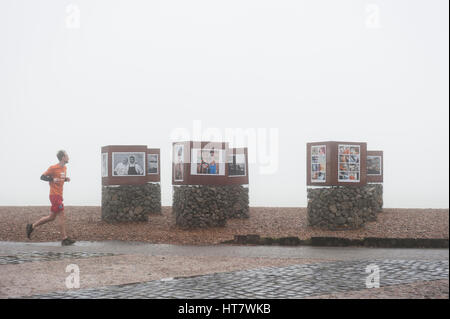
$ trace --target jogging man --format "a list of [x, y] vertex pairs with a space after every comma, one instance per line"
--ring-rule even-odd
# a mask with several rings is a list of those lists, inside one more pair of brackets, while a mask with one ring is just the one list
[[66, 165], [69, 161], [69, 157], [65, 151], [61, 150], [57, 152], [57, 156], [59, 163], [51, 166], [46, 170], [41, 177], [41, 180], [49, 182], [50, 188], [50, 192], [51, 212], [49, 216], [43, 217], [33, 224], [27, 224], [26, 229], [27, 238], [31, 239], [30, 236], [34, 229], [48, 222], [52, 221], [57, 217], [62, 236], [62, 246], [71, 245], [76, 242], [69, 238], [66, 233], [65, 224], [65, 218], [63, 200], [63, 186], [65, 182], [69, 182], [71, 178], [68, 178], [66, 173], [67, 169]]

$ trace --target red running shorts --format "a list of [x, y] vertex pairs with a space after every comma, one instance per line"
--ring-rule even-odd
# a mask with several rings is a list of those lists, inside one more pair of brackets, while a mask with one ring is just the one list
[[51, 208], [51, 212], [56, 213], [58, 213], [64, 210], [63, 198], [59, 195], [50, 195]]

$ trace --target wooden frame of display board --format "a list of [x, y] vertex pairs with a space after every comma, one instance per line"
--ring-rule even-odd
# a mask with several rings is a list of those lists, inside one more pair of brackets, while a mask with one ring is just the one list
[[[160, 149], [148, 149], [146, 145], [110, 145], [101, 147], [102, 177], [102, 185], [141, 185], [150, 182], [160, 182]], [[158, 154], [158, 174], [148, 174], [148, 154]], [[120, 161], [127, 159], [130, 161], [130, 157], [134, 157], [136, 167], [134, 171], [138, 173], [135, 175], [128, 175], [125, 169], [126, 164], [120, 164]]]
[[[172, 185], [221, 185], [248, 184], [248, 157], [247, 148], [229, 148], [227, 142], [183, 141], [185, 142], [174, 142], [172, 145]], [[242, 154], [245, 156], [245, 176], [229, 176], [229, 171], [228, 158], [233, 155]]]

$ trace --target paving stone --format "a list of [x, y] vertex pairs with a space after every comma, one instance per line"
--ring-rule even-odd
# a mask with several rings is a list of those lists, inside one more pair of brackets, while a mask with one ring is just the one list
[[448, 261], [362, 260], [364, 261], [343, 261], [320, 263], [304, 265], [293, 265], [285, 267], [265, 267], [261, 269], [211, 274], [185, 278], [176, 278], [171, 281], [156, 280], [142, 283], [78, 290], [78, 294], [60, 292], [33, 296], [29, 298], [165, 298], [206, 298], [210, 299], [219, 298], [225, 299], [234, 298], [302, 298], [308, 296], [319, 295], [366, 289], [366, 279], [368, 275], [365, 268], [372, 263], [380, 268], [380, 287], [399, 284], [405, 284], [420, 281], [426, 281], [442, 279], [448, 279], [449, 275]]
[[68, 252], [62, 252], [58, 253], [52, 252], [19, 252], [13, 255], [0, 256], [0, 265], [13, 264], [20, 264], [28, 262], [42, 262], [59, 260], [68, 259], [76, 259], [97, 257], [112, 256], [117, 255], [112, 253], [90, 253]]

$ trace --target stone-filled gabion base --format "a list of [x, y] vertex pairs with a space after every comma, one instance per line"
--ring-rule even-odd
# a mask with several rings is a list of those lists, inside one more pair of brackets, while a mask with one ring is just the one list
[[109, 186], [102, 186], [102, 220], [108, 222], [142, 221], [148, 221], [149, 214], [156, 214], [161, 213], [161, 189], [159, 183], [148, 183], [143, 185], [131, 185]]
[[176, 225], [182, 228], [198, 228], [224, 226], [229, 218], [249, 218], [249, 207], [248, 188], [238, 185], [215, 186], [197, 185], [182, 185], [173, 187], [173, 213], [176, 219]]
[[226, 186], [226, 191], [229, 196], [229, 200], [231, 204], [231, 209], [227, 209], [227, 218], [239, 218], [243, 219], [245, 218], [249, 218], [249, 188], [239, 185], [233, 185], [231, 186]]
[[383, 202], [382, 195], [382, 184], [369, 184], [365, 186], [342, 186], [330, 188], [310, 188], [307, 190], [308, 194], [308, 203], [307, 212], [308, 224], [311, 226], [329, 230], [350, 229], [356, 229], [364, 226], [367, 221], [375, 221], [377, 217], [377, 213], [381, 211]]
[[377, 212], [381, 212], [383, 207], [383, 184], [379, 183], [375, 184], [369, 184], [369, 186], [371, 186], [375, 188], [374, 191], [375, 195], [373, 196], [373, 200], [374, 200], [373, 204]]

